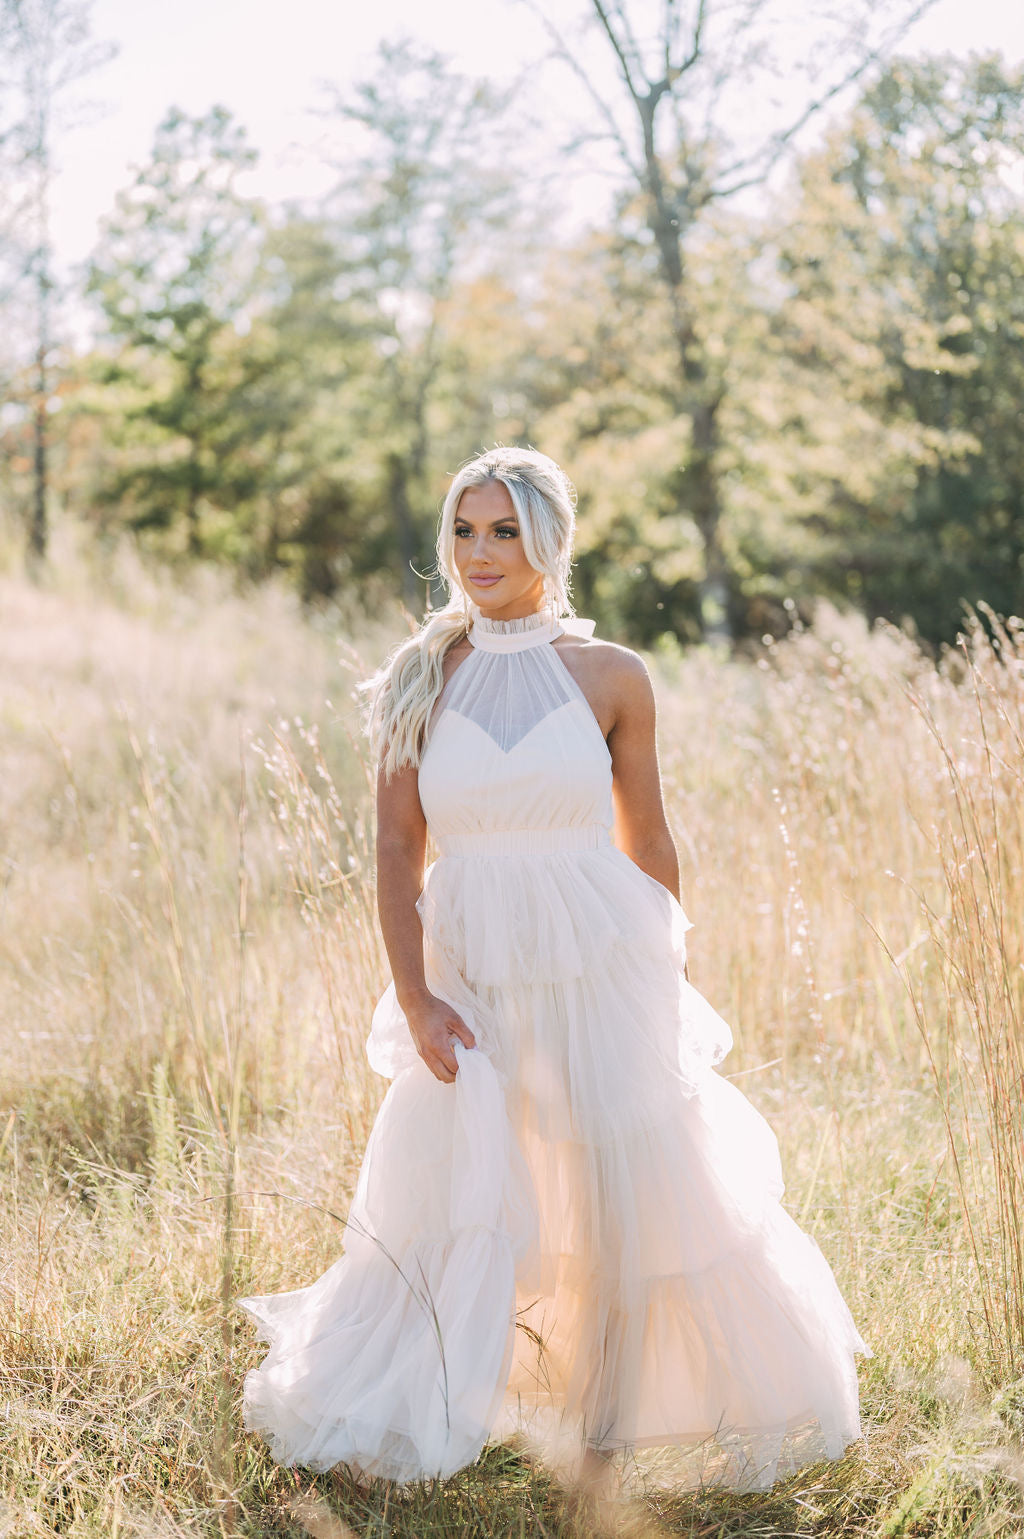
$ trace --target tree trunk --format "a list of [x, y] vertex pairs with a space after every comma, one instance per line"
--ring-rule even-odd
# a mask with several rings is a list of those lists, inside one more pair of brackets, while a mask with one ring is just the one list
[[189, 556], [199, 557], [202, 548], [199, 525], [199, 504], [202, 481], [202, 472], [199, 441], [192, 439], [190, 447], [186, 510], [187, 536], [187, 545]]
[[46, 349], [45, 341], [41, 336], [37, 354], [36, 400], [34, 414], [34, 493], [29, 535], [29, 548], [32, 559], [40, 562], [45, 559], [48, 540], [47, 502], [48, 498], [48, 427]]
[[673, 314], [679, 386], [674, 393], [677, 413], [690, 422], [690, 457], [680, 476], [685, 498], [685, 511], [691, 515], [703, 540], [704, 572], [699, 583], [699, 622], [704, 640], [732, 642], [733, 634], [729, 606], [728, 564], [721, 540], [722, 502], [718, 468], [719, 434], [718, 415], [722, 397], [720, 387], [708, 378], [709, 370], [685, 295], [685, 268], [682, 251], [677, 249], [675, 269], [679, 282], [671, 281], [669, 263], [662, 262], [662, 275], [668, 289]]
[[646, 97], [638, 101], [643, 137], [647, 223], [658, 252], [660, 272], [670, 301], [678, 362], [678, 398], [680, 415], [689, 418], [691, 429], [691, 455], [682, 480], [688, 492], [688, 508], [701, 534], [704, 550], [704, 573], [699, 584], [699, 622], [704, 640], [731, 642], [733, 637], [729, 606], [728, 565], [720, 538], [722, 502], [717, 469], [718, 434], [717, 417], [720, 399], [708, 379], [708, 367], [686, 292], [686, 265], [683, 237], [696, 215], [691, 208], [681, 223], [678, 204], [673, 204], [668, 195], [654, 139], [654, 117], [665, 91], [654, 86]]
[[408, 473], [404, 458], [399, 453], [393, 453], [388, 457], [389, 499], [394, 520], [399, 561], [403, 601], [409, 609], [415, 613], [419, 602], [419, 580], [413, 566], [417, 554], [412, 515], [408, 491]]
[[185, 513], [188, 555], [197, 559], [203, 550], [200, 535], [199, 506], [203, 485], [202, 446], [202, 409], [200, 405], [204, 398], [205, 381], [202, 357], [193, 348], [187, 360], [188, 423], [185, 430], [189, 445], [187, 469]]
[[705, 567], [699, 587], [700, 623], [705, 640], [731, 642], [733, 637], [729, 606], [728, 565], [721, 541], [721, 497], [716, 459], [718, 446], [718, 399], [709, 399], [699, 403], [691, 410], [692, 448], [687, 480], [691, 488], [690, 506], [703, 540]]
[[36, 212], [37, 234], [34, 260], [36, 305], [36, 376], [35, 383], [33, 479], [34, 491], [29, 534], [30, 555], [35, 562], [45, 559], [48, 541], [48, 424], [51, 270], [49, 222], [49, 128], [47, 111], [42, 106], [39, 113], [38, 140], [35, 153], [38, 184], [36, 191]]

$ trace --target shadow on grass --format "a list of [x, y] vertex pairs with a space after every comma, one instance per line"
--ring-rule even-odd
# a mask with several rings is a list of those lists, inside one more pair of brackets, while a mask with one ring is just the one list
[[670, 1539], [802, 1539], [864, 1535], [885, 1502], [882, 1492], [869, 1490], [862, 1461], [856, 1457], [807, 1469], [765, 1493], [740, 1494], [712, 1488], [700, 1491], [652, 1490], [603, 1501], [567, 1484], [508, 1445], [488, 1448], [477, 1464], [451, 1478], [402, 1489], [382, 1480], [359, 1484], [340, 1468], [322, 1475], [279, 1471], [263, 1494], [268, 1504], [261, 1512], [250, 1509], [241, 1531], [250, 1539], [310, 1535], [314, 1539]]

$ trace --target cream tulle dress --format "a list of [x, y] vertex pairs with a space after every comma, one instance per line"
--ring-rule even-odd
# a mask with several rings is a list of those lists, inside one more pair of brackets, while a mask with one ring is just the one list
[[822, 1254], [780, 1206], [783, 1186], [775, 1138], [760, 1114], [715, 1068], [732, 1045], [728, 1026], [683, 976], [685, 916], [672, 895], [612, 845], [611, 759], [597, 721], [552, 641], [565, 631], [589, 635], [592, 622], [530, 618], [495, 623], [475, 614], [471, 653], [453, 673], [435, 709], [418, 777], [422, 807], [438, 851], [420, 898], [427, 984], [470, 1024], [478, 1046], [456, 1049], [460, 1069], [454, 1087], [438, 1082], [418, 1057], [391, 985], [375, 1009], [367, 1050], [373, 1067], [392, 1080], [369, 1139], [339, 1259], [317, 1282], [291, 1293], [243, 1300], [271, 1350], [245, 1381], [244, 1422], [267, 1438], [278, 1461], [406, 1481], [454, 1472], [511, 1429], [606, 1450], [701, 1445], [700, 1479], [756, 1488], [807, 1459], [838, 1456], [860, 1434], [854, 1353], [866, 1350]]

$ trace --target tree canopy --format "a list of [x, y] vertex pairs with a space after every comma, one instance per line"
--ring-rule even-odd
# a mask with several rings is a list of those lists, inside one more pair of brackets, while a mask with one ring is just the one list
[[[781, 127], [748, 165], [790, 157], [766, 198], [729, 201], [742, 157], [726, 140], [694, 137], [693, 100], [679, 95], [689, 53], [656, 78], [648, 39], [627, 40], [619, 6], [600, 25], [619, 48], [627, 96], [609, 115], [618, 134], [631, 101], [641, 137], [622, 146], [634, 159], [606, 219], [566, 230], [517, 168], [517, 98], [458, 73], [448, 61], [408, 43], [387, 45], [364, 82], [327, 97], [325, 145], [333, 182], [320, 200], [269, 208], [245, 191], [254, 156], [243, 129], [223, 107], [194, 118], [172, 108], [159, 126], [151, 154], [109, 213], [87, 280], [99, 327], [93, 345], [68, 358], [59, 381], [59, 487], [64, 506], [100, 530], [122, 529], [169, 558], [228, 561], [252, 578], [283, 570], [310, 602], [339, 593], [372, 607], [392, 596], [417, 612], [437, 590], [431, 575], [433, 528], [449, 475], [466, 457], [495, 442], [530, 442], [559, 458], [579, 486], [576, 599], [612, 633], [649, 645], [665, 634], [690, 642], [714, 630], [714, 595], [737, 636], [780, 630], [818, 594], [912, 626], [934, 643], [954, 636], [966, 602], [1019, 613], [1024, 604], [1024, 454], [1019, 433], [1024, 365], [1024, 79], [997, 57], [897, 59], [872, 67], [818, 140], [794, 150]], [[21, 417], [0, 417], [0, 498], [29, 521], [32, 496]], [[668, 112], [646, 161], [642, 123]]]

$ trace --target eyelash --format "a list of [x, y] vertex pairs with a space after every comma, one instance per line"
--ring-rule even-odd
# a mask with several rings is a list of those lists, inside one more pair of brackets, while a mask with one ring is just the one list
[[[517, 530], [509, 528], [499, 528], [494, 532], [498, 535], [506, 536], [511, 539], [516, 538], [518, 534]], [[455, 529], [454, 534], [456, 539], [460, 538], [464, 535], [473, 533], [467, 526], [462, 526]]]

